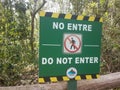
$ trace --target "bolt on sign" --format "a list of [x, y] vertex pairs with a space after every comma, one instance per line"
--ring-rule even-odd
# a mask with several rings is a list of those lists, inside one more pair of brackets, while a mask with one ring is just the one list
[[92, 16], [85, 16], [68, 14], [64, 14], [48, 12], [41, 11], [40, 14], [40, 35], [39, 42], [40, 40], [39, 49], [39, 83], [51, 82], [64, 81], [74, 80], [89, 79], [99, 78], [100, 66], [100, 55], [101, 43], [102, 23], [102, 18], [100, 18]]

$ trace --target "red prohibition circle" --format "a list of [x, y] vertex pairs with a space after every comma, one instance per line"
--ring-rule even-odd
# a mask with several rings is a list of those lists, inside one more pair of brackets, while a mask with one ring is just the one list
[[[80, 48], [82, 44], [80, 38], [76, 35], [69, 35], [69, 36], [65, 38], [64, 42], [64, 46], [67, 51], [71, 53], [73, 53], [77, 52]], [[68, 39], [72, 36], [72, 37], [76, 37], [78, 39], [79, 45], [76, 50], [72, 51], [67, 48], [66, 44], [67, 40], [70, 40]]]

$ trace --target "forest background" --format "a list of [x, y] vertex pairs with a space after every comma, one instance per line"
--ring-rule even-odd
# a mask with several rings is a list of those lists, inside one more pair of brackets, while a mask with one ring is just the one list
[[77, 14], [88, 16], [94, 16], [103, 17], [102, 41], [101, 54], [101, 69], [100, 73], [103, 74], [111, 73], [116, 72], [120, 72], [120, 0], [45, 0], [0, 0], [0, 86], [12, 86], [19, 85], [34, 84], [38, 83], [37, 78], [38, 80], [38, 62], [39, 34], [39, 11], [41, 10], [53, 12], [65, 13], [69, 13], [79, 15]]

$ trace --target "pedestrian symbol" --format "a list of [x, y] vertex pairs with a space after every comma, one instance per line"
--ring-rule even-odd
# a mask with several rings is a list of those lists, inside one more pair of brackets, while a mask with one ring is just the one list
[[73, 54], [77, 53], [81, 53], [82, 41], [82, 36], [79, 34], [64, 34], [63, 46], [64, 48], [64, 53], [75, 53]]
[[76, 49], [75, 44], [76, 42], [73, 38], [72, 36], [70, 43], [71, 41], [71, 45], [70, 49], [72, 49], [72, 46], [75, 50]]

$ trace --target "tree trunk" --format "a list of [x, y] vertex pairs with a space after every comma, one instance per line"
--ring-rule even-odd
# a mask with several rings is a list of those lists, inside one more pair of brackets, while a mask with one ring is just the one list
[[31, 35], [30, 42], [32, 54], [34, 51], [34, 44], [33, 46], [34, 42], [34, 21], [35, 15], [33, 14], [31, 14], [32, 21], [31, 22]]
[[[34, 22], [35, 16], [41, 9], [45, 4], [46, 2], [47, 1], [43, 0], [43, 4], [36, 10], [31, 12], [31, 19], [32, 17], [31, 26], [31, 36], [30, 40], [31, 50], [32, 54], [34, 51]], [[34, 8], [35, 8], [35, 7], [34, 6]]]

